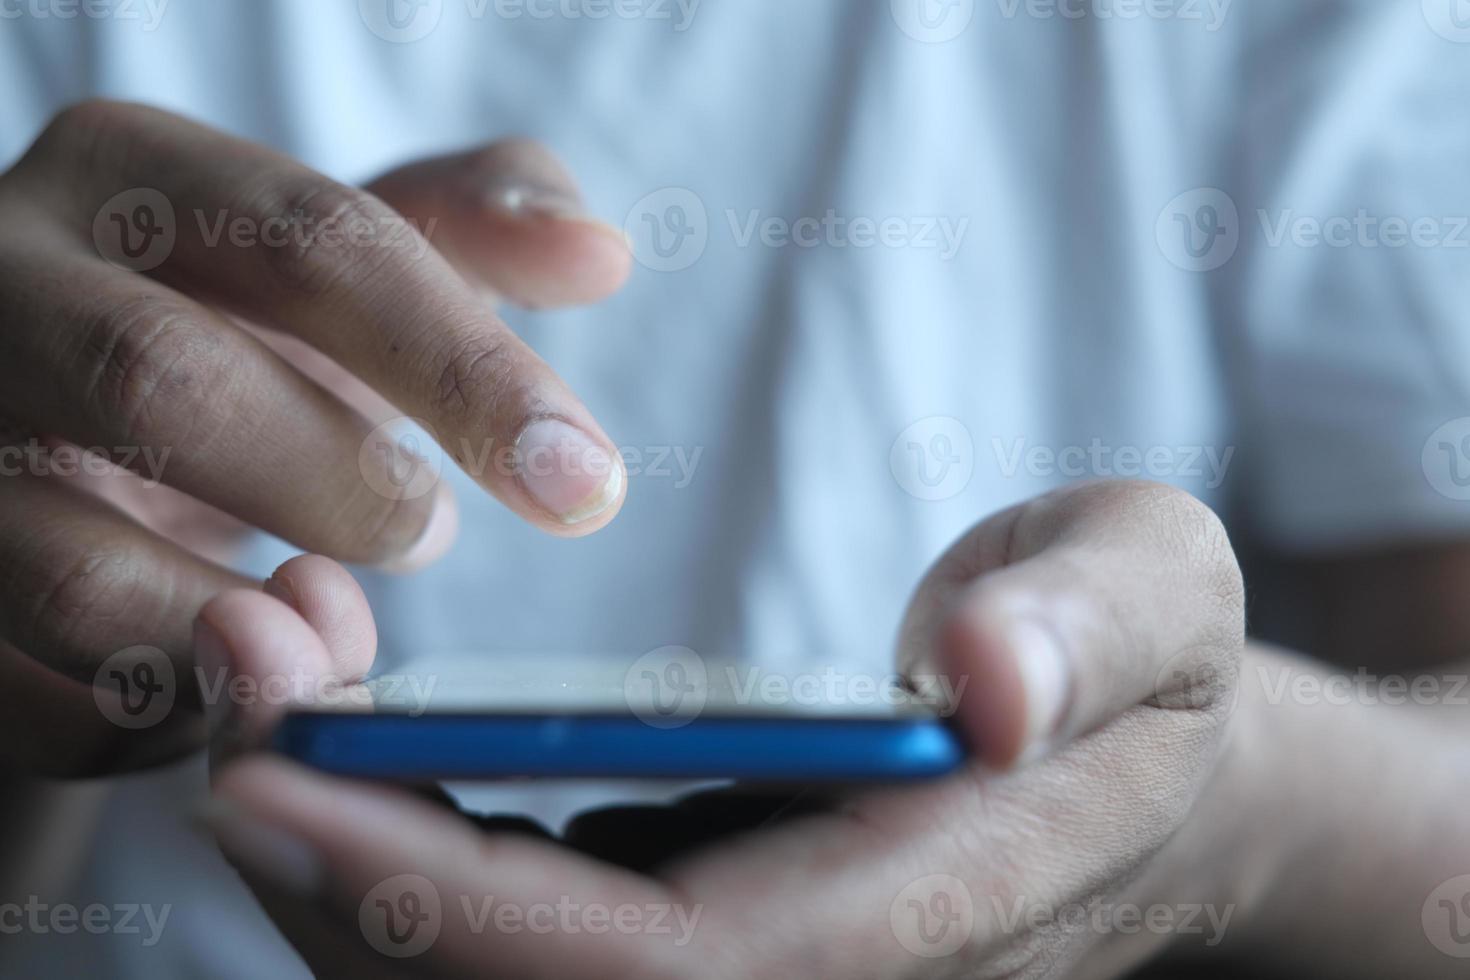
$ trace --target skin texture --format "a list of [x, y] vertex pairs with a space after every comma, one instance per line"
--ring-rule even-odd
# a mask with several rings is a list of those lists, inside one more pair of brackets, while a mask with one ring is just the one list
[[[426, 794], [330, 779], [253, 750], [284, 705], [188, 700], [160, 726], [126, 733], [99, 716], [90, 681], [104, 657], [129, 642], [158, 645], [177, 667], [257, 681], [304, 676], [350, 685], [371, 666], [377, 639], [370, 608], [340, 559], [413, 570], [441, 555], [454, 535], [453, 501], [439, 494], [398, 501], [364, 492], [356, 453], [375, 423], [403, 412], [424, 418], [441, 437], [513, 441], [529, 421], [555, 416], [608, 443], [584, 407], [488, 310], [497, 301], [532, 306], [592, 302], [617, 289], [630, 269], [622, 235], [581, 215], [573, 181], [545, 149], [521, 140], [406, 166], [360, 191], [339, 186], [275, 154], [143, 107], [92, 102], [63, 113], [1, 184], [0, 407], [9, 440], [178, 447], [160, 488], [120, 470], [89, 478], [30, 474], [0, 482], [0, 728], [16, 882], [29, 883], [48, 814], [85, 815], [88, 803], [35, 775], [89, 775], [146, 767], [210, 744], [216, 794], [204, 818], [288, 939], [322, 976], [1116, 977], [1161, 956], [1170, 970], [1207, 953], [1199, 935], [1094, 929], [1040, 918], [1008, 926], [1004, 914], [1102, 902], [1230, 909], [1230, 926], [1207, 962], [1236, 961], [1251, 975], [1456, 976], [1461, 966], [1428, 944], [1417, 915], [1432, 888], [1470, 866], [1463, 834], [1464, 710], [1296, 704], [1271, 697], [1282, 674], [1324, 676], [1328, 661], [1463, 673], [1470, 550], [1447, 546], [1289, 563], [1262, 605], [1314, 610], [1301, 643], [1322, 661], [1246, 643], [1243, 581], [1231, 542], [1214, 514], [1176, 490], [1133, 482], [1076, 486], [982, 520], [920, 582], [894, 649], [900, 671], [969, 681], [955, 720], [977, 757], [967, 771], [932, 785], [789, 800], [739, 794], [585, 815], [558, 841], [520, 821], [472, 820]], [[415, 258], [382, 250], [208, 247], [180, 223], [180, 242], [164, 265], [139, 275], [100, 260], [88, 229], [106, 199], [129, 186], [159, 186], [178, 209], [416, 221], [433, 243]], [[684, 943], [653, 933], [471, 929], [458, 901], [661, 906], [699, 914]], [[409, 960], [375, 950], [360, 912], [380, 883], [408, 873], [430, 882], [447, 909], [437, 940]], [[277, 532], [308, 551], [259, 584], [224, 567], [234, 537], [248, 525]], [[484, 488], [550, 534], [588, 534], [614, 517], [618, 503], [572, 527], [545, 511], [516, 474], [491, 471]], [[969, 905], [974, 920], [946, 956], [916, 941], [903, 924], [938, 898]]]
[[[78, 777], [152, 765], [199, 748], [204, 729], [195, 716], [123, 735], [95, 710], [91, 685], [107, 656], [138, 643], [161, 648], [181, 677], [192, 667], [193, 619], [207, 599], [227, 589], [260, 587], [222, 565], [243, 529], [259, 527], [322, 555], [410, 572], [448, 550], [458, 523], [447, 485], [406, 499], [375, 491], [364, 476], [359, 456], [376, 424], [406, 414], [421, 420], [449, 445], [511, 447], [532, 422], [553, 417], [574, 425], [614, 458], [613, 446], [578, 400], [491, 310], [497, 300], [542, 306], [589, 302], [619, 287], [632, 259], [621, 233], [580, 213], [575, 185], [547, 150], [521, 139], [406, 166], [361, 190], [342, 186], [282, 156], [154, 109], [93, 101], [61, 112], [0, 184], [0, 261], [0, 444], [137, 448], [170, 453], [157, 486], [115, 465], [106, 472], [59, 475], [55, 466], [0, 479], [0, 669], [4, 669], [1, 764], [17, 772]], [[93, 219], [113, 194], [139, 185], [163, 191], [177, 215], [177, 241], [164, 263], [140, 274], [105, 262], [93, 240]], [[314, 222], [362, 220], [383, 238], [303, 245], [208, 243], [191, 214], [266, 222], [283, 214]], [[514, 465], [491, 465], [480, 475], [487, 490], [539, 528], [564, 537], [591, 533], [616, 515], [621, 491], [600, 512], [572, 525], [547, 511]]]
[[[956, 720], [980, 757], [966, 772], [936, 784], [776, 803], [696, 798], [670, 808], [601, 811], [578, 818], [560, 843], [522, 829], [479, 825], [414, 793], [333, 779], [248, 750], [249, 734], [218, 751], [211, 820], [221, 844], [289, 938], [320, 975], [691, 976], [738, 977], [1119, 977], [1162, 957], [1175, 970], [1197, 959], [1225, 975], [1457, 976], [1460, 965], [1427, 942], [1419, 913], [1432, 889], [1470, 864], [1460, 827], [1465, 761], [1462, 714], [1284, 700], [1272, 693], [1283, 677], [1326, 676], [1326, 667], [1285, 651], [1244, 643], [1242, 583], [1225, 532], [1203, 506], [1174, 490], [1116, 482], [1063, 490], [984, 521], [944, 556], [919, 586], [897, 646], [901, 666], [971, 679]], [[226, 647], [233, 671], [259, 679], [281, 669], [360, 672], [364, 647], [345, 665], [307, 614], [266, 618], [267, 597], [241, 590], [218, 597], [201, 614]], [[700, 913], [686, 945], [663, 935], [595, 935], [574, 928], [543, 934], [475, 927], [467, 912], [490, 900], [517, 908], [638, 904]], [[441, 930], [428, 949], [402, 962], [375, 953], [362, 906], [405, 873], [441, 899]], [[1028, 720], [1024, 639], [1040, 617], [1065, 651], [1069, 690], [1060, 715], [1039, 729]], [[975, 910], [963, 943], [942, 957], [919, 956], [901, 940], [907, 900], [932, 901], [939, 892]], [[1097, 906], [1197, 910], [1196, 932], [1099, 928], [1047, 916]], [[278, 708], [247, 704], [234, 730], [264, 732]], [[342, 569], [322, 563], [303, 570], [347, 594], [360, 595]], [[1009, 920], [1018, 907], [1040, 919]], [[359, 597], [343, 605], [368, 614]]]
[[[477, 934], [459, 914], [445, 914], [444, 931], [416, 967], [469, 974], [492, 962], [508, 976], [751, 976], [973, 976], [978, 971], [1059, 969], [1086, 954], [1096, 938], [1051, 927], [1007, 931], [991, 920], [992, 901], [1050, 906], [1112, 895], [1178, 831], [1215, 766], [1229, 682], [1204, 699], [1187, 699], [1170, 664], [1181, 660], [1232, 679], [1243, 647], [1243, 590], [1224, 530], [1209, 511], [1185, 494], [1155, 485], [1091, 485], [1052, 495], [984, 522], [942, 558], [920, 589], [899, 645], [901, 656], [922, 660], [932, 651], [950, 678], [972, 677], [957, 720], [981, 754], [965, 774], [932, 785], [851, 795], [753, 832], [675, 855], [642, 875], [526, 834], [483, 834], [455, 814], [392, 790], [347, 784], [256, 755], [225, 766], [216, 778], [222, 844], [267, 889], [294, 894], [299, 903], [276, 918], [297, 935], [313, 920], [351, 929], [363, 898], [382, 880], [407, 871], [426, 877], [443, 896], [487, 896], [526, 907], [566, 896], [578, 905], [659, 904], [702, 910], [691, 943], [679, 947], [653, 936]], [[278, 672], [361, 671], [360, 659], [344, 666], [304, 615], [293, 621], [268, 597], [242, 589], [207, 603], [199, 622], [225, 645], [235, 670], [259, 680]], [[974, 934], [956, 955], [937, 961], [914, 956], [889, 926], [891, 907], [914, 881], [937, 873], [960, 880], [978, 909]], [[1032, 702], [1017, 686], [1031, 621], [1043, 616], [1067, 667], [1055, 714], [1039, 729], [1025, 713], [1000, 710], [1008, 701]], [[313, 869], [305, 880], [252, 848], [263, 837], [292, 841], [274, 849]], [[274, 708], [252, 704], [230, 728], [246, 736], [268, 730]], [[1152, 600], [1176, 613], [1140, 625], [1131, 613]], [[320, 566], [312, 570], [352, 588], [341, 569]], [[573, 840], [600, 832], [594, 816], [573, 831]], [[325, 938], [301, 938], [304, 949], [334, 948]], [[1016, 770], [1017, 757], [1040, 750], [1034, 764]], [[312, 966], [329, 974], [340, 968], [330, 956]], [[836, 933], [841, 942], [813, 943], [810, 936]], [[302, 918], [301, 898], [311, 898], [316, 914]], [[1009, 719], [1010, 731], [995, 728], [994, 717]]]

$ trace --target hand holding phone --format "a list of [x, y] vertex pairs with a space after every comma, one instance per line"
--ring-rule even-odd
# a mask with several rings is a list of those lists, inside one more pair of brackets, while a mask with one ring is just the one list
[[501, 779], [515, 777], [702, 778], [799, 783], [908, 780], [942, 776], [955, 770], [965, 758], [961, 742], [923, 698], [899, 686], [897, 678], [865, 678], [847, 685], [864, 696], [843, 696], [842, 685], [828, 686], [826, 697], [791, 697], [789, 675], [766, 675], [775, 685], [749, 682], [755, 667], [708, 663], [688, 649], [674, 647], [657, 650], [629, 664], [628, 659], [475, 655], [422, 661], [367, 682], [370, 701], [360, 698], [286, 714], [274, 736], [275, 748], [300, 762], [337, 774], [400, 781]]

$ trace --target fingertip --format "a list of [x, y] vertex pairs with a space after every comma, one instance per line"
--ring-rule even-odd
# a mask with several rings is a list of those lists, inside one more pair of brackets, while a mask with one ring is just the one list
[[227, 658], [225, 665], [236, 673], [262, 674], [299, 664], [318, 666], [330, 660], [320, 638], [293, 608], [273, 596], [246, 589], [231, 589], [220, 593], [207, 601], [196, 616], [195, 627], [196, 645], [202, 637], [206, 642], [217, 639]]
[[530, 308], [566, 307], [595, 303], [615, 293], [624, 285], [632, 272], [633, 252], [625, 232], [586, 213], [532, 209], [510, 210], [494, 199], [483, 209], [484, 229], [467, 258], [476, 262], [479, 276], [513, 303]]
[[258, 591], [235, 589], [218, 594], [202, 607], [194, 623], [194, 659], [200, 697], [218, 755], [230, 754], [262, 737], [293, 698], [314, 696], [313, 680], [335, 676], [335, 663], [319, 635], [287, 603]]
[[561, 215], [544, 222], [545, 235], [543, 268], [554, 270], [558, 265], [567, 271], [565, 277], [559, 276], [544, 282], [544, 304], [578, 305], [596, 302], [611, 296], [624, 286], [632, 272], [633, 260], [632, 245], [624, 231], [596, 218], [585, 215]]
[[581, 305], [598, 301], [619, 290], [632, 271], [632, 245], [621, 230], [590, 215], [570, 172], [549, 148], [533, 140], [512, 136], [474, 150], [412, 164], [378, 179], [369, 187], [394, 207], [424, 225], [424, 233], [470, 284], [484, 287], [515, 304], [532, 308]]
[[620, 510], [627, 491], [627, 474], [621, 454], [610, 446], [595, 425], [575, 424], [559, 417], [534, 418], [524, 426], [515, 441], [516, 481], [527, 506], [520, 509], [539, 526], [558, 537], [580, 537], [595, 532], [611, 521]]
[[321, 555], [305, 554], [291, 559], [281, 565], [263, 585], [263, 591], [292, 608], [320, 636], [333, 660], [335, 670], [343, 680], [356, 681], [369, 670], [375, 657], [377, 638], [375, 621], [366, 596], [357, 580], [339, 563]]
[[621, 466], [616, 466], [610, 476], [609, 483], [579, 508], [579, 512], [562, 518], [545, 526], [553, 535], [570, 539], [584, 537], [600, 531], [616, 518], [626, 498], [627, 492], [627, 479]]

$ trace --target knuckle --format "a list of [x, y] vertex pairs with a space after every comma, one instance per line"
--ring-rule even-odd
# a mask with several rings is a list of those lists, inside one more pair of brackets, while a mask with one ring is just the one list
[[1161, 484], [1140, 483], [1134, 485], [1138, 503], [1170, 553], [1174, 555], [1196, 584], [1197, 592], [1213, 606], [1223, 648], [1238, 649], [1244, 638], [1245, 594], [1243, 575], [1226, 527], [1216, 512], [1197, 497], [1177, 488]]
[[127, 440], [138, 443], [146, 432], [154, 438], [175, 439], [210, 415], [228, 358], [222, 356], [222, 340], [198, 324], [191, 311], [168, 299], [144, 294], [106, 308], [85, 331], [79, 376], [85, 379], [86, 391], [100, 417], [113, 420]]
[[394, 217], [394, 212], [372, 194], [314, 175], [273, 182], [256, 196], [247, 210], [261, 229], [283, 224], [289, 227], [263, 249], [269, 273], [284, 287], [316, 297], [336, 290], [357, 288], [374, 280], [391, 250], [373, 247], [374, 238]]
[[1174, 486], [1148, 481], [1119, 480], [1091, 485], [1077, 502], [1083, 507], [1099, 506], [1121, 527], [1141, 529], [1171, 553], [1177, 552], [1196, 560], [1203, 556], [1213, 557], [1222, 547], [1229, 553], [1230, 545], [1223, 525], [1210, 507], [1194, 496]]
[[125, 146], [137, 139], [149, 111], [135, 104], [99, 98], [90, 98], [66, 106], [53, 116], [33, 145], [26, 157], [85, 171], [106, 163], [114, 163], [123, 154]]
[[90, 683], [94, 665], [81, 650], [87, 645], [87, 637], [100, 630], [126, 633], [124, 618], [132, 619], [145, 584], [137, 563], [125, 549], [97, 545], [76, 553], [57, 554], [37, 563], [39, 572], [28, 597], [23, 597], [16, 635], [21, 648], [47, 652], [46, 660], [65, 674]]
[[1089, 484], [1051, 499], [1030, 524], [1044, 526], [1044, 537], [1078, 523], [1124, 549], [1136, 560], [1167, 571], [1199, 605], [1201, 638], [1212, 650], [1237, 656], [1245, 633], [1245, 590], [1241, 570], [1225, 525], [1209, 506], [1184, 490], [1156, 482], [1119, 480]]
[[454, 422], [472, 426], [486, 418], [502, 418], [518, 390], [518, 358], [507, 335], [490, 335], [455, 344], [437, 356], [437, 377], [429, 396], [434, 410], [442, 417]]
[[1222, 610], [1233, 614], [1231, 618], [1243, 633], [1245, 592], [1242, 572], [1226, 527], [1214, 510], [1194, 496], [1172, 489], [1166, 507], [1172, 522], [1200, 579], [1202, 592], [1220, 602]]

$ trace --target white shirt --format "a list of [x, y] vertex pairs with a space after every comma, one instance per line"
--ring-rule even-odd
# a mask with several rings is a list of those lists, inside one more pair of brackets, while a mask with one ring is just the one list
[[[631, 461], [628, 500], [616, 522], [587, 540], [559, 541], [527, 527], [455, 473], [464, 531], [447, 559], [411, 579], [361, 573], [377, 614], [384, 662], [436, 651], [599, 651], [628, 656], [670, 644], [787, 667], [838, 661], [854, 670], [886, 671], [897, 621], [923, 569], [967, 527], [996, 510], [1077, 477], [1150, 476], [1187, 487], [1280, 550], [1464, 530], [1469, 516], [1453, 456], [1470, 423], [1433, 433], [1469, 412], [1470, 342], [1460, 322], [1469, 306], [1466, 176], [1467, 32], [1428, 3], [1163, 0], [1146, 8], [1120, 0], [896, 0], [861, 4], [836, 0], [431, 0], [386, 18], [386, 0], [311, 4], [256, 0], [115, 7], [108, 18], [57, 18], [59, 0], [0, 0], [0, 157], [15, 158], [57, 107], [93, 93], [155, 103], [284, 150], [332, 176], [357, 183], [403, 161], [518, 133], [544, 140], [575, 172], [591, 209], [634, 234], [640, 266], [623, 292], [595, 308], [505, 316], [585, 400]], [[143, 950], [137, 936], [18, 936], [18, 962], [127, 975], [255, 976], [292, 956], [208, 846], [179, 825], [203, 786], [198, 767], [122, 781], [79, 894], [174, 906], [160, 942]], [[1391, 218], [1432, 221], [1439, 244], [1388, 245]], [[1312, 242], [1365, 211], [1378, 230], [1349, 229], [1348, 246]], [[250, 563], [262, 575], [291, 549], [261, 540]], [[528, 809], [565, 810], [568, 798], [552, 787], [524, 798]]]

